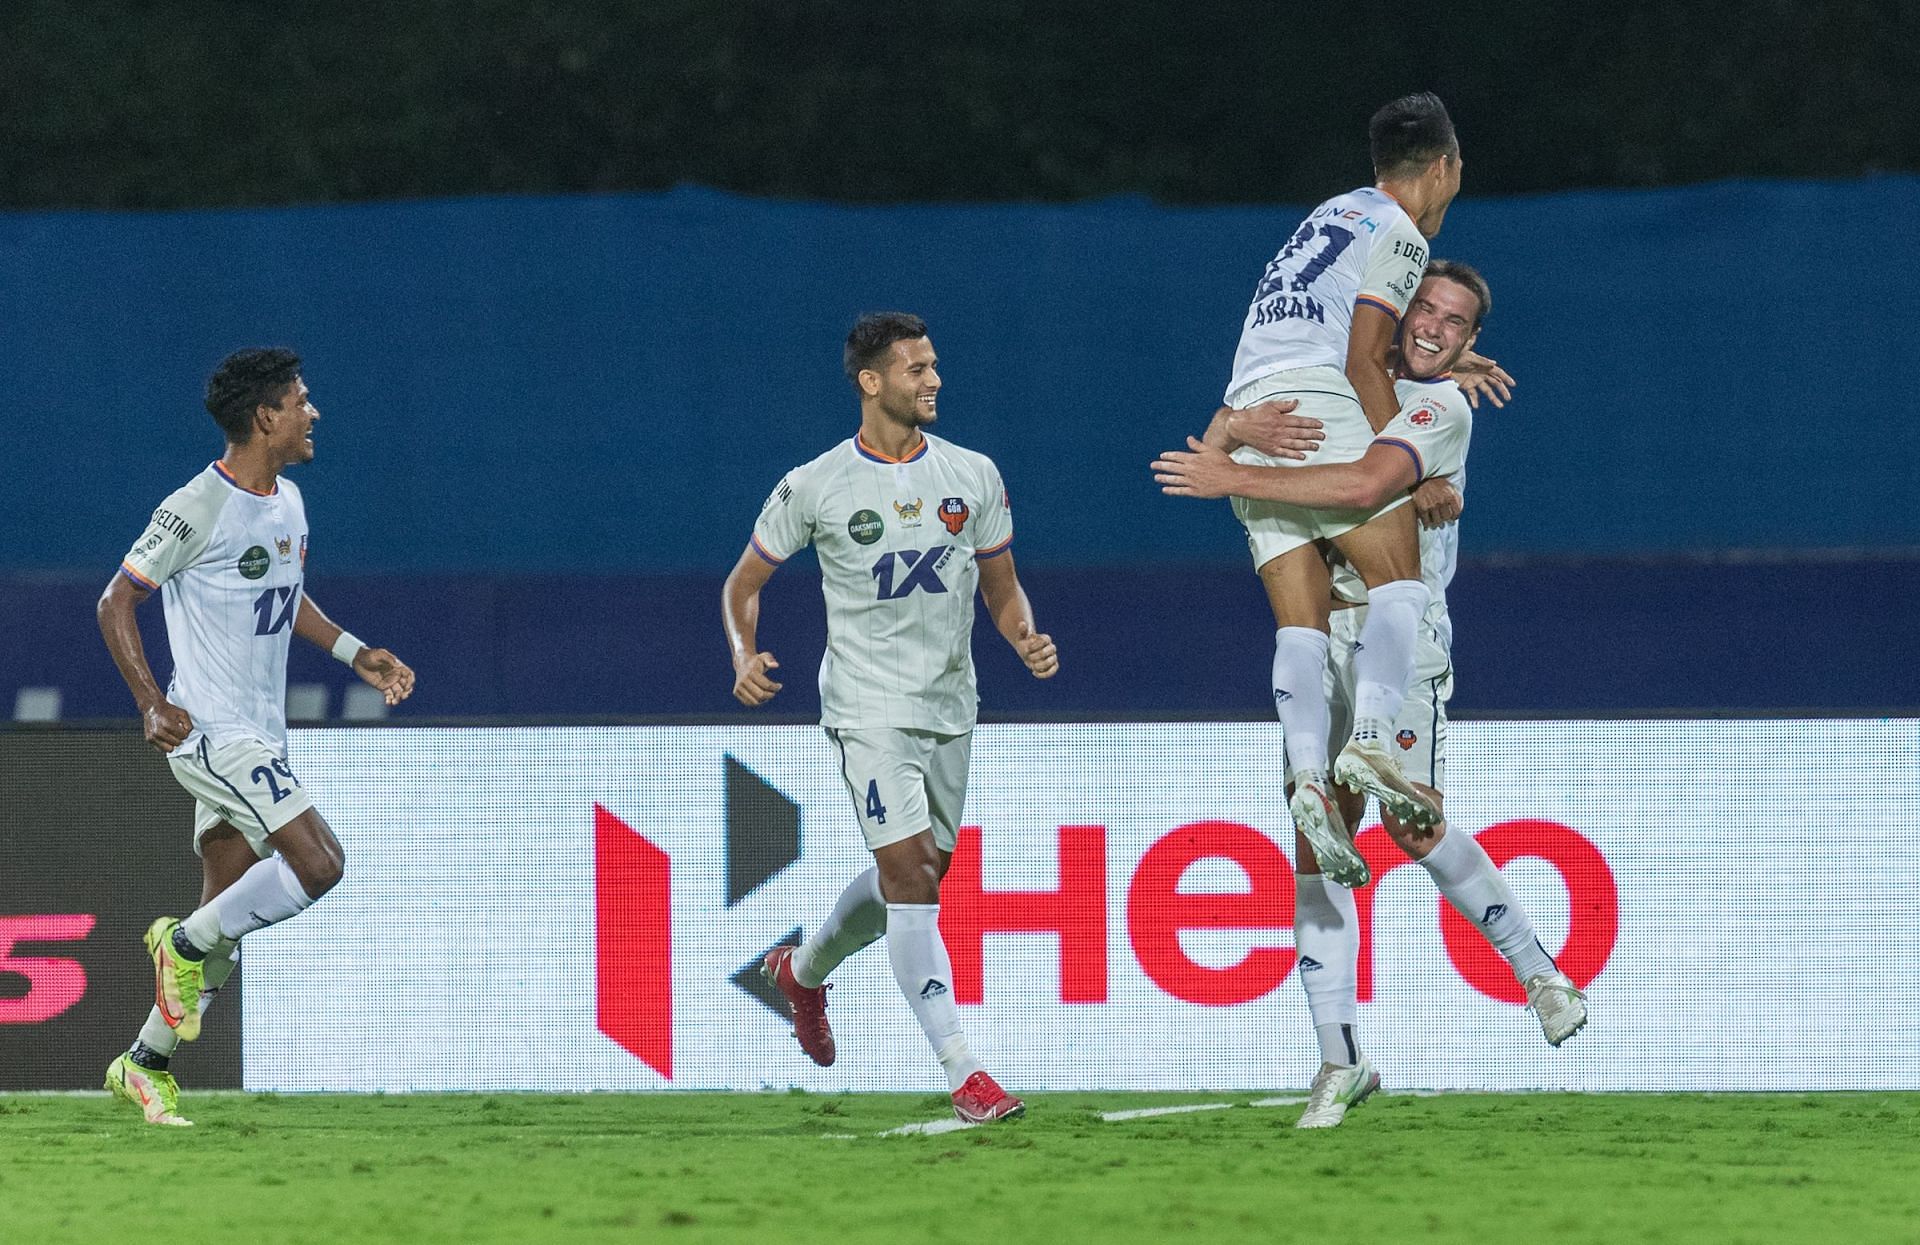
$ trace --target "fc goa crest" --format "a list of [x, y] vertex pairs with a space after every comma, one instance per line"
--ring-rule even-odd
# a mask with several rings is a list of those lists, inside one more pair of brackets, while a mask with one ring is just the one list
[[941, 504], [938, 512], [948, 532], [956, 537], [960, 534], [971, 513], [965, 501], [959, 497], [946, 497]]

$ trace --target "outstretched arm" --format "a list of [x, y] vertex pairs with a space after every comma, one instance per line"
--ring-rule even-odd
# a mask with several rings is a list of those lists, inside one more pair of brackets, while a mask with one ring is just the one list
[[1057, 649], [1049, 635], [1037, 632], [1031, 604], [1018, 580], [1010, 550], [979, 562], [981, 592], [996, 627], [1036, 678], [1050, 678], [1058, 671]]
[[167, 701], [158, 686], [145, 655], [135, 615], [136, 608], [152, 593], [123, 574], [116, 573], [97, 603], [97, 618], [106, 644], [141, 713], [146, 741], [164, 753], [175, 750], [195, 728], [189, 713]]
[[295, 634], [329, 652], [352, 668], [361, 679], [381, 692], [389, 706], [396, 705], [410, 696], [415, 684], [414, 671], [387, 649], [368, 646], [333, 622], [304, 591], [294, 623]]
[[757, 649], [757, 628], [760, 610], [760, 593], [777, 567], [750, 544], [743, 552], [724, 584], [722, 596], [723, 620], [735, 675], [733, 694], [742, 704], [751, 707], [767, 703], [783, 686], [767, 673], [780, 666], [773, 654]]
[[1416, 485], [1420, 470], [1414, 458], [1397, 442], [1376, 442], [1358, 461], [1294, 468], [1244, 465], [1190, 437], [1188, 451], [1166, 451], [1151, 464], [1164, 494], [1203, 498], [1232, 496], [1278, 502], [1315, 509], [1374, 509]]

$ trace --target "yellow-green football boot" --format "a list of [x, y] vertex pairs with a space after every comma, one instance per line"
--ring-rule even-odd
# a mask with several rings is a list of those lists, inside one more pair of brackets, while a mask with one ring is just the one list
[[191, 1126], [192, 1122], [178, 1115], [179, 1088], [170, 1072], [146, 1068], [136, 1063], [126, 1054], [122, 1054], [110, 1064], [105, 1076], [105, 1088], [115, 1096], [139, 1108], [150, 1125]]
[[185, 959], [173, 945], [173, 933], [180, 925], [178, 918], [160, 917], [150, 925], [142, 939], [155, 968], [155, 1002], [165, 1021], [184, 1040], [194, 1040], [199, 1035], [201, 1024], [199, 1004], [204, 981], [204, 961]]

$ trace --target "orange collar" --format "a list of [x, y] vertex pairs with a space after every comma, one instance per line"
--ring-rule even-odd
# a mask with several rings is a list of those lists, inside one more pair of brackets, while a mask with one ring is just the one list
[[923, 433], [917, 447], [902, 457], [896, 458], [885, 454], [873, 448], [865, 442], [863, 434], [857, 432], [855, 440], [856, 451], [862, 456], [873, 461], [892, 464], [904, 463], [914, 461], [923, 456], [927, 451], [929, 443]]

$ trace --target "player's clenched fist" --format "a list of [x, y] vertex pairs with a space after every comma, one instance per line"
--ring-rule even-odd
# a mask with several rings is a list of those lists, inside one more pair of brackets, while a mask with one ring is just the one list
[[746, 661], [736, 666], [736, 680], [733, 691], [734, 697], [744, 705], [751, 707], [767, 703], [784, 685], [772, 679], [767, 672], [780, 666], [770, 652], [758, 652]]
[[148, 707], [143, 714], [143, 723], [146, 740], [162, 752], [170, 753], [181, 744], [194, 729], [192, 718], [186, 710], [163, 700]]
[[1019, 637], [1015, 644], [1016, 650], [1025, 664], [1036, 678], [1045, 679], [1053, 676], [1059, 668], [1057, 649], [1049, 635], [1034, 633], [1030, 625], [1022, 623], [1019, 629]]

